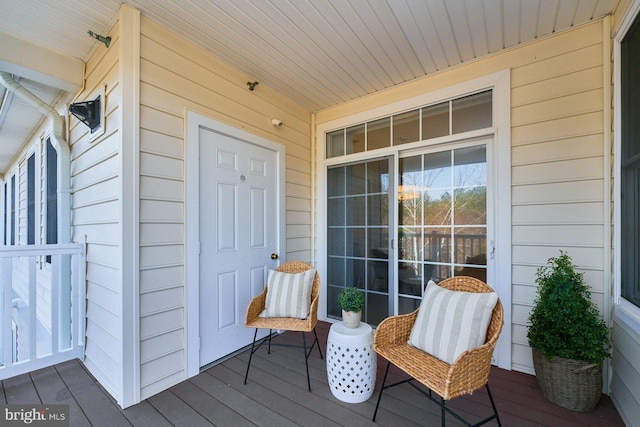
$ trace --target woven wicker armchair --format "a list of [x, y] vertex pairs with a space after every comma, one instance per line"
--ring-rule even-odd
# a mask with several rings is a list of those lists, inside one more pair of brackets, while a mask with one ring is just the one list
[[[270, 354], [271, 346], [284, 346], [291, 347], [291, 345], [283, 344], [272, 344], [271, 339], [273, 330], [290, 331], [298, 331], [302, 333], [302, 346], [296, 346], [304, 349], [308, 388], [311, 391], [308, 363], [308, 359], [315, 345], [317, 345], [321, 360], [323, 358], [315, 328], [318, 319], [317, 316], [320, 286], [320, 278], [316, 271], [314, 278], [311, 293], [311, 300], [309, 316], [305, 319], [287, 318], [263, 318], [258, 316], [265, 308], [267, 288], [260, 294], [251, 301], [248, 307], [245, 322], [245, 326], [256, 329], [253, 340], [249, 360], [246, 371], [244, 382], [246, 385], [253, 354], [260, 348], [266, 340], [268, 343], [268, 353]], [[288, 261], [276, 268], [276, 271], [295, 274], [303, 272], [313, 268], [310, 264], [300, 261]], [[256, 343], [258, 329], [270, 329], [269, 334], [264, 338], [260, 340]], [[313, 332], [315, 337], [311, 346], [307, 351], [306, 336], [306, 332]]]
[[[408, 344], [409, 336], [418, 314], [418, 309], [411, 313], [387, 318], [377, 327], [374, 339], [374, 350], [388, 362], [373, 418], [375, 420], [383, 390], [401, 384], [408, 383], [432, 400], [437, 402], [431, 395], [432, 391], [440, 396], [441, 422], [445, 426], [445, 411], [450, 413], [467, 425], [471, 425], [445, 405], [445, 401], [467, 394], [485, 386], [495, 414], [474, 425], [480, 425], [494, 419], [501, 425], [494, 402], [489, 389], [488, 382], [493, 351], [503, 326], [503, 308], [498, 298], [487, 331], [485, 345], [465, 351], [451, 365], [427, 353]], [[449, 290], [471, 292], [493, 292], [491, 288], [479, 279], [465, 276], [457, 276], [443, 281], [438, 285]], [[391, 363], [409, 375], [409, 379], [385, 386], [387, 376]], [[428, 388], [428, 393], [414, 384], [414, 380]]]

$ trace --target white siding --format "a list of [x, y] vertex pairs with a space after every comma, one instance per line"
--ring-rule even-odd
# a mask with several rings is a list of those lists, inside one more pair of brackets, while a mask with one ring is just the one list
[[[253, 93], [247, 90], [246, 82], [254, 79], [236, 71], [143, 16], [141, 23], [140, 142], [140, 316], [141, 399], [146, 398], [186, 378], [185, 283], [185, 259], [184, 125], [185, 111], [189, 109], [285, 145], [287, 156], [287, 225], [292, 227], [292, 233], [287, 233], [287, 257], [306, 260], [311, 258], [311, 211], [310, 113], [260, 84]], [[276, 129], [269, 123], [272, 116], [284, 121], [284, 126]]]
[[560, 249], [566, 250], [583, 273], [592, 291], [593, 298], [602, 312], [606, 312], [610, 287], [605, 269], [605, 228], [608, 224], [605, 218], [605, 168], [603, 57], [604, 53], [602, 20], [500, 52], [487, 58], [473, 61], [361, 99], [319, 112], [316, 117], [318, 125], [412, 97], [418, 94], [438, 90], [505, 69], [511, 69], [511, 100], [512, 250], [512, 304], [510, 308], [512, 315], [512, 369], [533, 373], [531, 353], [526, 336], [526, 326], [535, 295], [535, 272], [538, 267], [544, 265], [549, 257], [558, 255]]
[[[96, 378], [119, 401], [122, 394], [121, 361], [122, 333], [120, 326], [122, 314], [121, 245], [120, 190], [118, 140], [119, 128], [116, 115], [121, 97], [119, 91], [117, 67], [119, 55], [120, 41], [116, 30], [111, 32], [112, 42], [108, 49], [100, 45], [86, 66], [86, 84], [83, 92], [77, 95], [75, 102], [91, 99], [105, 86], [106, 100], [104, 107], [106, 114], [106, 129], [105, 134], [90, 142], [89, 129], [72, 116], [68, 124], [69, 128], [71, 152], [72, 220], [72, 241], [82, 242], [86, 236], [87, 245], [86, 264], [86, 307], [87, 313], [86, 326], [85, 365]], [[116, 22], [113, 29], [119, 28]]]
[[531, 356], [526, 335], [526, 327], [535, 292], [535, 271], [548, 257], [557, 255], [559, 249], [566, 250], [585, 277], [592, 290], [592, 296], [602, 312], [605, 308], [604, 293], [610, 287], [604, 283], [604, 226], [604, 181], [603, 50], [601, 25], [594, 24], [560, 36], [564, 38], [583, 38], [584, 43], [557, 43], [566, 46], [566, 51], [512, 69], [512, 232], [513, 296], [512, 367], [517, 370], [533, 373]]

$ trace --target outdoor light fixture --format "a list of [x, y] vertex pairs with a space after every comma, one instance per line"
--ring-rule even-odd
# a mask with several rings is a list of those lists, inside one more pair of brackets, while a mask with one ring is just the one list
[[111, 37], [110, 36], [106, 37], [97, 34], [90, 30], [88, 32], [89, 36], [103, 43], [104, 43], [107, 48], [109, 47], [111, 41]]
[[247, 82], [247, 88], [252, 92], [259, 83], [258, 81], [253, 81], [255, 82]]
[[101, 98], [99, 95], [96, 99], [83, 102], [72, 103], [69, 107], [69, 112], [90, 128], [92, 133], [98, 128], [100, 127], [101, 121]]

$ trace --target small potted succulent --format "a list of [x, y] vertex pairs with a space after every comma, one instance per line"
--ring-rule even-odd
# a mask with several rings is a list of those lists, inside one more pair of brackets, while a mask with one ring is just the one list
[[342, 311], [342, 316], [345, 326], [349, 328], [356, 328], [359, 326], [362, 314], [362, 309], [364, 308], [365, 302], [364, 293], [356, 287], [349, 287], [342, 290], [338, 296], [338, 304]]

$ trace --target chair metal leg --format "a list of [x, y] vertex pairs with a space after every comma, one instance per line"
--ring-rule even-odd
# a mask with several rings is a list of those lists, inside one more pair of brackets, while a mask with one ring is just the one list
[[319, 355], [321, 360], [323, 359], [323, 355], [321, 350], [320, 345], [318, 338], [318, 337], [315, 326], [313, 330], [315, 337], [315, 343], [317, 343]]
[[268, 354], [270, 354], [271, 346], [272, 329], [269, 330], [268, 347]]
[[308, 356], [306, 348], [306, 337], [305, 332], [301, 332], [302, 334], [303, 345], [305, 360], [306, 371], [307, 377], [308, 387], [308, 391], [311, 392], [310, 378], [309, 371], [308, 360]]
[[446, 409], [445, 402], [444, 398], [441, 397], [440, 403], [441, 409], [441, 427], [445, 427], [446, 423], [445, 421], [446, 413]]
[[501, 423], [497, 410], [496, 406], [492, 397], [488, 383], [487, 381], [486, 388], [495, 416], [495, 417], [499, 427], [500, 426], [501, 427]]
[[250, 353], [250, 357], [248, 362], [244, 380], [244, 384], [246, 385], [249, 371], [254, 351], [255, 342], [256, 340], [258, 329], [256, 328], [254, 335], [254, 336]]
[[380, 389], [379, 395], [377, 401], [377, 402], [372, 420], [374, 423], [376, 418], [376, 417], [381, 399], [381, 398], [384, 388], [391, 363], [392, 362], [388, 362]]

